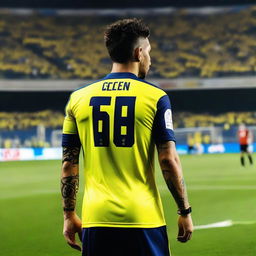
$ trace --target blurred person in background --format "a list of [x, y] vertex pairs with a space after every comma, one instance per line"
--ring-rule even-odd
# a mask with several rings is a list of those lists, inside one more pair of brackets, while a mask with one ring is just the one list
[[187, 148], [188, 146], [187, 151], [188, 154], [192, 154], [194, 150], [194, 144], [195, 144], [194, 140], [194, 136], [192, 134], [188, 134], [187, 139]]
[[204, 148], [202, 144], [202, 133], [200, 132], [195, 132], [194, 136], [194, 140], [195, 144], [194, 146], [196, 154], [200, 155], [203, 154], [204, 150]]
[[[66, 108], [66, 115], [63, 128], [63, 160], [61, 186], [63, 200], [64, 220], [63, 234], [68, 244], [75, 249], [81, 250], [80, 246], [75, 239], [76, 232], [82, 241], [82, 255], [91, 256], [170, 256], [166, 227], [160, 195], [156, 186], [154, 171], [154, 150], [157, 145], [159, 162], [167, 185], [177, 205], [179, 217], [178, 222], [178, 241], [183, 242], [190, 240], [193, 229], [191, 214], [191, 208], [188, 200], [179, 157], [176, 151], [172, 119], [171, 107], [168, 95], [158, 87], [143, 80], [148, 72], [151, 63], [150, 58], [149, 28], [141, 21], [136, 19], [124, 19], [108, 26], [105, 33], [105, 43], [113, 63], [112, 72], [99, 81], [79, 89], [72, 93]], [[85, 184], [82, 217], [82, 222], [76, 213], [76, 195], [78, 190], [79, 174], [79, 153], [82, 145], [84, 156], [84, 175]]]
[[240, 157], [240, 161], [242, 166], [245, 166], [245, 159], [244, 155], [248, 155], [247, 156], [251, 165], [253, 164], [253, 161], [252, 156], [249, 150], [249, 146], [252, 142], [252, 133], [247, 128], [245, 124], [241, 123], [239, 126], [238, 133], [238, 138], [240, 146], [240, 150], [241, 154]]

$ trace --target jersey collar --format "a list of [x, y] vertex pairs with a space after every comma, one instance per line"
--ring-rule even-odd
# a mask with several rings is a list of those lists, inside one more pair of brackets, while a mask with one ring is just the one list
[[109, 74], [104, 78], [107, 79], [114, 79], [123, 78], [127, 78], [138, 79], [138, 78], [135, 74], [128, 72], [114, 72]]

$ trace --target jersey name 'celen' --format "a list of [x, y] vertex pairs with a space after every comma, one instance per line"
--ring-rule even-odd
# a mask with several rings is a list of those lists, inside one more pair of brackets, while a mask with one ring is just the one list
[[102, 90], [105, 91], [109, 91], [124, 90], [128, 91], [130, 87], [130, 82], [122, 81], [116, 81], [114, 82], [104, 82], [102, 86]]

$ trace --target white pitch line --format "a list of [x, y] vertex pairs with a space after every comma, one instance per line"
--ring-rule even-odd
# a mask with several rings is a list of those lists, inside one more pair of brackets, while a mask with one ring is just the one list
[[194, 226], [194, 230], [198, 230], [207, 229], [216, 228], [229, 227], [235, 225], [247, 225], [256, 224], [256, 221], [239, 221], [225, 220], [225, 221], [213, 223], [205, 225], [202, 225]]
[[202, 225], [194, 226], [194, 230], [208, 229], [213, 228], [228, 227], [233, 225], [233, 224], [232, 220], [225, 220], [227, 221], [218, 222], [205, 225]]

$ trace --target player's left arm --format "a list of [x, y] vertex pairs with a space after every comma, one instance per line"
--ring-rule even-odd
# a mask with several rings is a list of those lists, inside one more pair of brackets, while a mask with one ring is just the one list
[[178, 227], [179, 227], [177, 240], [181, 242], [186, 242], [191, 239], [192, 234], [193, 230], [193, 224], [191, 214], [190, 215], [191, 210], [187, 195], [186, 187], [184, 179], [180, 160], [176, 150], [175, 143], [172, 141], [168, 141], [157, 144], [157, 147], [160, 166], [166, 183], [178, 207], [179, 216], [178, 221]]
[[74, 249], [81, 250], [80, 245], [76, 241], [75, 236], [77, 232], [81, 241], [82, 227], [80, 218], [76, 215], [76, 196], [78, 191], [79, 185], [79, 156], [81, 145], [79, 137], [75, 118], [72, 111], [71, 104], [71, 98], [66, 107], [66, 114], [63, 126], [62, 144], [63, 150], [62, 164], [61, 179], [61, 189], [63, 209], [64, 222], [63, 229], [63, 234], [68, 244]]
[[193, 230], [193, 225], [191, 215], [191, 208], [188, 200], [185, 183], [184, 179], [180, 160], [176, 150], [175, 140], [176, 141], [173, 129], [172, 114], [171, 106], [169, 98], [166, 94], [158, 100], [157, 105], [157, 110], [155, 115], [152, 133], [157, 147], [160, 166], [163, 173], [164, 178], [169, 189], [178, 207], [180, 216], [178, 220], [178, 224], [179, 230], [177, 239], [181, 242], [187, 242], [191, 237]]

